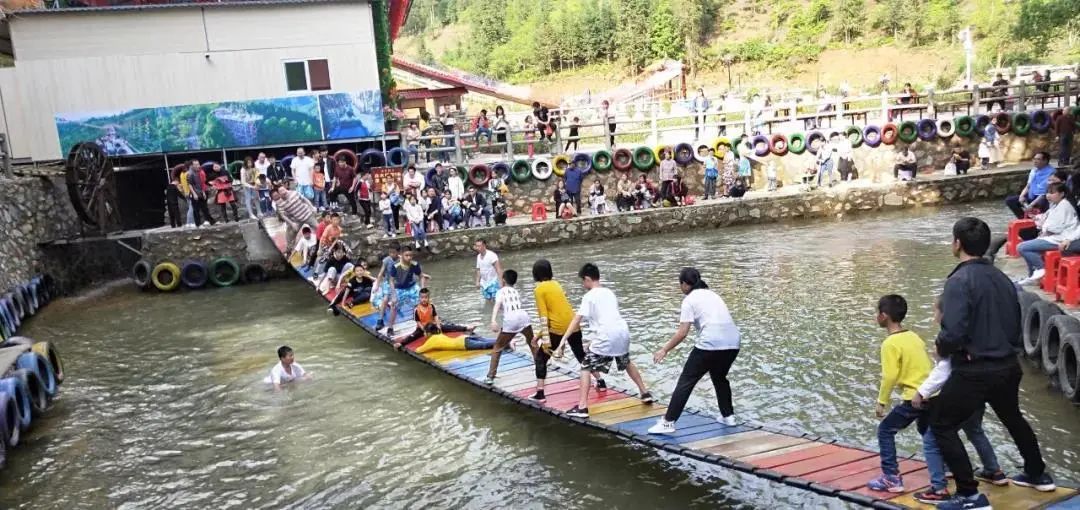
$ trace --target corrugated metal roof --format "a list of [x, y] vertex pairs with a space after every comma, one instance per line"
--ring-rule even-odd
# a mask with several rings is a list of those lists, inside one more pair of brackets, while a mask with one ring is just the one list
[[28, 9], [7, 11], [6, 15], [10, 17], [33, 15], [98, 12], [133, 11], [165, 9], [200, 8], [235, 7], [245, 7], [314, 4], [339, 3], [365, 3], [370, 0], [227, 0], [223, 1], [203, 0], [188, 1], [180, 0], [166, 3], [132, 3], [121, 5], [112, 5], [89, 7], [72, 7], [49, 9]]

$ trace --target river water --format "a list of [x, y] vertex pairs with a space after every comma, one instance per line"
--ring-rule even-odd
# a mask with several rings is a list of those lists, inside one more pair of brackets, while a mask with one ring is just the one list
[[[59, 343], [67, 360], [68, 379], [49, 417], [37, 423], [0, 476], [0, 508], [578, 508], [714, 508], [845, 507], [840, 502], [640, 446], [520, 408], [397, 354], [343, 319], [332, 317], [306, 284], [294, 279], [262, 285], [165, 295], [140, 293], [124, 287], [55, 302], [30, 322], [26, 335]], [[599, 263], [604, 281], [616, 291], [633, 333], [632, 355], [660, 398], [668, 398], [688, 348], [682, 348], [657, 366], [650, 355], [674, 329], [680, 298], [675, 278], [680, 267], [695, 264], [727, 302], [743, 334], [743, 349], [732, 372], [736, 409], [741, 416], [868, 446], [876, 445], [873, 409], [879, 375], [878, 347], [883, 335], [872, 319], [878, 296], [892, 291], [905, 295], [911, 305], [907, 327], [932, 339], [931, 302], [954, 262], [949, 252], [950, 224], [963, 214], [984, 217], [1000, 232], [1008, 212], [996, 203], [904, 211], [848, 220], [753, 226], [583, 244], [504, 254], [503, 265], [523, 273], [519, 287], [531, 307], [531, 263], [539, 257], [552, 259], [559, 279], [575, 304], [583, 293], [574, 272], [586, 260]], [[1027, 364], [1022, 400], [1054, 475], [1061, 481], [1080, 482], [1080, 408], [1069, 405], [1038, 370]], [[472, 262], [460, 260], [425, 264], [441, 315], [463, 323], [489, 318], [472, 286]], [[275, 394], [260, 381], [276, 361], [275, 348], [289, 343], [316, 380]], [[1020, 461], [1015, 448], [990, 412], [986, 424], [1005, 469], [1015, 471]], [[703, 380], [690, 404], [715, 410], [712, 387]], [[917, 437], [908, 430], [899, 437], [902, 453], [917, 452]], [[623, 375], [608, 379], [629, 387]]]

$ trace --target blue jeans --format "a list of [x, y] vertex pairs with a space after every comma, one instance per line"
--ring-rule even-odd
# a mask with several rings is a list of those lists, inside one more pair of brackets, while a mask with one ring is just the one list
[[410, 222], [412, 233], [414, 240], [418, 243], [422, 243], [426, 242], [426, 237], [425, 226], [423, 221], [419, 222]]
[[703, 198], [707, 199], [716, 196], [716, 189], [717, 177], [706, 176], [705, 178]]
[[900, 474], [898, 462], [896, 456], [895, 436], [899, 431], [904, 429], [924, 415], [922, 411], [913, 407], [909, 401], [905, 401], [892, 409], [879, 424], [877, 434], [880, 453], [882, 471], [885, 475], [896, 476]]
[[246, 187], [243, 187], [242, 190], [243, 201], [247, 212], [250, 218], [251, 217], [255, 216], [252, 204], [255, 199], [254, 194], [254, 189]]
[[494, 348], [495, 341], [483, 338], [474, 335], [470, 335], [465, 338], [465, 350], [484, 350]]
[[482, 134], [486, 133], [489, 145], [492, 141], [492, 131], [488, 128], [477, 128], [475, 135], [475, 141], [478, 146], [480, 142], [480, 138]]
[[[982, 407], [966, 421], [961, 426], [977, 453], [985, 470], [992, 472], [1000, 471], [1000, 466], [995, 453], [982, 427], [983, 418], [985, 407]], [[947, 486], [946, 471], [944, 460], [932, 432], [926, 427], [926, 431], [922, 431], [924, 454], [930, 476], [931, 488], [936, 491], [944, 490]]]
[[387, 235], [394, 235], [396, 234], [393, 223], [393, 218], [392, 214], [384, 214], [382, 215]]
[[194, 217], [194, 205], [192, 200], [188, 198], [187, 203], [188, 207], [186, 213], [186, 224], [191, 224], [192, 226], [195, 222]]
[[1040, 238], [1021, 242], [1017, 248], [1019, 253], [1024, 259], [1027, 264], [1029, 277], [1035, 270], [1044, 269], [1043, 252], [1059, 249], [1059, 245], [1050, 241]]
[[320, 190], [315, 188], [314, 193], [313, 205], [318, 209], [325, 208], [327, 205], [327, 195], [325, 189]]
[[818, 175], [817, 185], [820, 187], [822, 183], [823, 178], [827, 173], [829, 177], [829, 183], [830, 185], [834, 184], [833, 173], [833, 166], [831, 160], [829, 160], [820, 165]]
[[411, 155], [415, 157], [415, 161], [418, 165], [419, 163], [419, 155], [418, 146], [414, 145], [408, 145], [407, 150], [408, 154]]
[[262, 215], [269, 214], [272, 210], [272, 204], [269, 190], [264, 190], [260, 189], [258, 192], [258, 196], [260, 212]]

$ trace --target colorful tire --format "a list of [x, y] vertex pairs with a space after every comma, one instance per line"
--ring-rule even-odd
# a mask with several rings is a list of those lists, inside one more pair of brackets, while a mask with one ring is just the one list
[[612, 156], [610, 152], [605, 150], [597, 150], [592, 157], [592, 167], [599, 172], [608, 172], [612, 167]]
[[1005, 134], [1011, 131], [1011, 127], [1012, 119], [1009, 113], [1005, 112], [1000, 112], [993, 116], [993, 123], [999, 134]]
[[34, 373], [42, 383], [43, 388], [45, 392], [50, 398], [56, 394], [57, 390], [57, 383], [56, 378], [51, 366], [46, 358], [35, 352], [27, 352], [19, 355], [14, 366], [18, 369], [25, 369]]
[[209, 279], [209, 271], [207, 265], [201, 261], [191, 260], [183, 263], [181, 267], [180, 278], [181, 282], [188, 288], [196, 289], [205, 287]]
[[898, 137], [902, 142], [911, 143], [920, 137], [920, 132], [917, 124], [912, 121], [906, 121], [900, 124]]
[[673, 146], [669, 145], [662, 144], [654, 147], [654, 151], [655, 161], [658, 162], [663, 160], [662, 153], [666, 151], [669, 152], [673, 152]]
[[243, 268], [243, 278], [245, 283], [261, 283], [267, 281], [269, 276], [266, 270], [261, 264], [249, 263]]
[[287, 155], [280, 159], [279, 163], [281, 164], [282, 168], [286, 170], [286, 172], [290, 172], [291, 163], [295, 156], [291, 155]]
[[[929, 141], [935, 139], [938, 133], [937, 123], [932, 119], [922, 119], [916, 124], [917, 128], [918, 138], [925, 141]], [[901, 131], [903, 132], [903, 127]]]
[[26, 387], [29, 395], [31, 406], [31, 416], [38, 416], [49, 408], [49, 396], [45, 389], [44, 384], [40, 377], [33, 371], [25, 369], [17, 369], [10, 372], [9, 377], [17, 379], [21, 384]]
[[492, 171], [486, 164], [476, 164], [469, 171], [468, 180], [472, 185], [477, 187], [484, 186], [489, 182], [492, 176]]
[[751, 147], [753, 147], [754, 154], [759, 157], [764, 157], [770, 153], [770, 142], [769, 138], [763, 135], [756, 135], [751, 140]]
[[510, 164], [503, 162], [497, 162], [491, 165], [492, 177], [496, 177], [505, 182], [510, 177], [510, 173], [511, 169]]
[[4, 392], [0, 392], [0, 444], [5, 450], [17, 446], [19, 441], [21, 432], [20, 423], [20, 417], [17, 403], [14, 395]]
[[729, 150], [732, 146], [732, 141], [727, 137], [720, 136], [713, 140], [711, 147], [718, 153], [721, 151], [721, 147], [726, 146]]
[[974, 118], [964, 115], [954, 119], [955, 133], [959, 136], [967, 138], [971, 138], [974, 134], [975, 128]]
[[1065, 338], [1061, 346], [1058, 357], [1058, 377], [1063, 394], [1071, 401], [1080, 403], [1080, 335], [1074, 335]]
[[816, 155], [821, 147], [826, 141], [824, 134], [819, 131], [813, 131], [806, 135], [805, 145], [808, 151], [812, 154]]
[[867, 125], [863, 131], [863, 142], [869, 147], [874, 148], [879, 146], [882, 142], [881, 129], [875, 125]]
[[372, 148], [363, 151], [359, 156], [359, 165], [366, 168], [381, 166], [386, 166], [387, 160], [383, 152], [377, 149]]
[[863, 135], [862, 130], [856, 126], [849, 126], [844, 132], [844, 136], [848, 138], [853, 148], [861, 146], [863, 142]]
[[545, 181], [549, 179], [553, 173], [553, 167], [550, 160], [544, 157], [538, 157], [533, 160], [532, 167], [532, 176], [539, 181]]
[[807, 150], [806, 137], [802, 132], [795, 132], [788, 139], [788, 149], [790, 153], [798, 155], [803, 153]]
[[940, 120], [937, 124], [938, 137], [945, 139], [952, 137], [955, 132], [955, 125], [953, 121], [949, 120]]
[[579, 152], [574, 154], [571, 160], [571, 164], [584, 174], [588, 174], [592, 169], [592, 159], [590, 155], [586, 153]]
[[457, 165], [455, 168], [458, 173], [460, 178], [464, 181], [468, 181], [468, 169], [463, 165]]
[[619, 171], [629, 171], [633, 166], [634, 156], [633, 152], [625, 148], [620, 148], [613, 153], [612, 160], [612, 164], [615, 169]]
[[1037, 110], [1031, 114], [1030, 123], [1031, 130], [1032, 130], [1040, 134], [1048, 132], [1051, 125], [1051, 115], [1044, 110]]
[[228, 287], [238, 282], [241, 276], [240, 268], [236, 261], [229, 257], [221, 257], [213, 260], [210, 264], [208, 274], [209, 281], [218, 287]]
[[65, 375], [64, 364], [59, 352], [55, 345], [47, 341], [35, 342], [32, 346], [32, 351], [40, 355], [48, 361], [53, 371], [54, 376], [58, 385], [63, 383]]
[[789, 140], [782, 134], [777, 133], [772, 135], [769, 139], [769, 152], [778, 156], [783, 156], [787, 154], [789, 150]]
[[14, 334], [20, 325], [20, 318], [16, 303], [13, 294], [9, 293], [0, 298], [0, 306], [5, 307], [5, 317], [7, 320], [10, 333]]
[[531, 165], [526, 159], [518, 159], [512, 164], [510, 171], [510, 175], [513, 180], [518, 183], [523, 183], [528, 181], [531, 176]]
[[29, 288], [26, 284], [21, 284], [16, 287], [17, 291], [21, 294], [26, 304], [28, 311], [28, 315], [32, 315], [36, 314], [38, 307]]
[[359, 167], [359, 160], [355, 152], [351, 150], [343, 148], [344, 149], [340, 149], [334, 153], [333, 158], [336, 161], [343, 157], [347, 160], [347, 164], [355, 169]]
[[1024, 112], [1018, 112], [1012, 116], [1012, 124], [1011, 129], [1014, 134], [1021, 136], [1027, 135], [1032, 129], [1031, 116]]
[[148, 289], [152, 284], [150, 276], [153, 268], [149, 261], [142, 259], [135, 263], [132, 269], [132, 278], [136, 286], [141, 289]]
[[685, 166], [691, 163], [694, 159], [695, 152], [693, 146], [688, 143], [679, 143], [674, 148], [674, 159], [677, 164], [681, 166]]
[[701, 163], [704, 163], [708, 155], [708, 151], [712, 148], [707, 144], [703, 143], [699, 143], [696, 148], [694, 152], [694, 159]]
[[25, 298], [18, 288], [14, 288], [9, 295], [10, 295], [12, 301], [15, 305], [16, 311], [16, 318], [20, 321], [26, 318], [30, 315], [29, 306], [26, 302]]
[[0, 393], [6, 393], [12, 396], [15, 401], [19, 416], [18, 425], [19, 429], [24, 431], [28, 429], [32, 421], [32, 404], [29, 389], [25, 383], [20, 379], [15, 377], [8, 377], [0, 380]]
[[571, 157], [566, 154], [559, 154], [554, 157], [551, 164], [553, 171], [556, 176], [561, 177], [565, 175], [565, 172], [571, 163]]
[[740, 151], [746, 139], [746, 135], [740, 135], [731, 141], [730, 150], [737, 159], [740, 155]]
[[395, 147], [388, 150], [386, 154], [386, 159], [388, 166], [397, 167], [403, 167], [407, 164], [408, 158], [408, 153], [403, 149], [399, 147]]
[[990, 117], [986, 115], [977, 115], [975, 118], [975, 132], [976, 136], [981, 137], [985, 136], [985, 128], [993, 121]]
[[653, 150], [645, 146], [640, 146], [633, 152], [633, 166], [638, 170], [647, 172], [654, 166], [656, 162]]
[[47, 302], [43, 287], [38, 277], [33, 277], [26, 285], [37, 308], [39, 309], [45, 306]]
[[1061, 345], [1070, 335], [1075, 336], [1080, 335], [1080, 321], [1069, 315], [1060, 315], [1051, 318], [1047, 324], [1047, 328], [1040, 332], [1039, 340], [1041, 355], [1041, 365], [1044, 372], [1050, 376], [1056, 375], [1059, 368]]
[[881, 129], [881, 142], [887, 145], [894, 145], [899, 136], [899, 129], [894, 123], [886, 123]]

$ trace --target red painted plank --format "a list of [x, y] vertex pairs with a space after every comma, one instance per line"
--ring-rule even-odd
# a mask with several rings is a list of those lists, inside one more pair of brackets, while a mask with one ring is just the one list
[[[854, 492], [885, 500], [892, 499], [907, 494], [922, 490], [929, 486], [929, 472], [925, 469], [923, 469], [903, 476], [903, 480], [905, 489], [904, 493], [892, 493], [873, 491], [865, 486], [865, 481], [863, 487], [854, 490]], [[869, 477], [866, 481], [870, 481]]]
[[[821, 483], [830, 482], [834, 480], [839, 480], [849, 476], [870, 472], [876, 472], [880, 470], [880, 457], [877, 455], [831, 468], [829, 469], [807, 474], [801, 478]], [[924, 463], [910, 460], [901, 460], [900, 467], [902, 473], [913, 471], [924, 467]]]
[[801, 476], [807, 474], [830, 469], [855, 461], [872, 457], [878, 457], [877, 453], [861, 450], [848, 448], [844, 448], [840, 451], [834, 452], [826, 455], [778, 466], [774, 469], [778, 472], [788, 475], [795, 476]]
[[838, 451], [842, 450], [842, 448], [831, 444], [822, 444], [821, 446], [779, 455], [760, 458], [752, 462], [753, 465], [760, 468], [769, 469], [779, 466], [826, 455]]
[[[838, 488], [842, 490], [853, 490], [865, 487], [867, 482], [881, 474], [880, 467], [879, 463], [871, 469], [859, 473], [855, 473], [841, 478], [835, 478], [827, 482], [825, 485]], [[899, 464], [901, 474], [905, 475], [925, 468], [925, 463], [920, 461], [906, 460], [902, 460]]]
[[[575, 393], [570, 392], [557, 395], [556, 398], [549, 398], [546, 403], [546, 407], [562, 410], [568, 410], [578, 404], [579, 396]], [[627, 398], [628, 395], [620, 392], [610, 390], [599, 395], [591, 391], [586, 404], [590, 405]]]
[[[574, 379], [567, 381], [563, 381], [551, 384], [545, 385], [545, 394], [549, 400], [556, 395], [569, 392], [573, 392], [576, 400], [580, 387], [580, 383], [578, 379]], [[527, 397], [532, 395], [535, 391], [535, 386], [514, 392], [514, 395], [521, 397]]]

